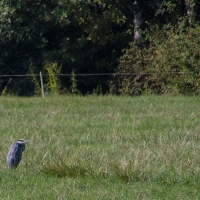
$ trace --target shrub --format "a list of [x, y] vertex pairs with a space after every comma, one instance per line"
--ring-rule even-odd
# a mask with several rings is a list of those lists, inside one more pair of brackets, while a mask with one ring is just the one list
[[161, 30], [155, 29], [147, 34], [145, 39], [138, 44], [134, 42], [130, 44], [130, 48], [126, 49], [124, 55], [121, 57], [120, 64], [117, 69], [117, 73], [133, 73], [132, 75], [122, 76], [116, 76], [113, 82], [115, 86], [112, 85], [112, 92], [131, 95], [137, 95], [146, 93], [163, 94], [188, 94], [190, 95], [199, 94], [199, 79], [200, 75], [199, 71], [200, 67], [200, 40], [199, 36], [200, 32], [200, 26], [196, 25], [194, 28], [182, 29], [179, 28], [177, 32], [172, 28], [168, 30]]

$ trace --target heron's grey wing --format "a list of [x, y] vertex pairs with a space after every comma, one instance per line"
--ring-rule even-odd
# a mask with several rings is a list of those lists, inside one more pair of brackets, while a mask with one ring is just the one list
[[21, 160], [22, 155], [22, 151], [20, 147], [16, 141], [15, 143], [13, 143], [10, 147], [7, 157], [7, 163], [9, 168], [16, 168], [19, 164]]

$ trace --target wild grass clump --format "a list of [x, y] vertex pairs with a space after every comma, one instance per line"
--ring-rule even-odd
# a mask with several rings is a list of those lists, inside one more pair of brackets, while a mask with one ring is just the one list
[[85, 177], [88, 173], [89, 172], [87, 168], [86, 168], [80, 164], [73, 165], [71, 166], [66, 164], [62, 162], [63, 163], [58, 163], [52, 162], [54, 163], [49, 163], [42, 167], [41, 172], [44, 172], [45, 174], [58, 177], [58, 178], [65, 177], [77, 178], [81, 176], [81, 177]]

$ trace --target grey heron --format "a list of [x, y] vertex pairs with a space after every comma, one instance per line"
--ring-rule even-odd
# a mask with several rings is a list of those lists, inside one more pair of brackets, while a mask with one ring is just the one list
[[28, 140], [19, 139], [17, 142], [15, 142], [10, 146], [7, 157], [7, 164], [9, 169], [14, 168], [16, 168], [19, 164], [21, 160], [22, 157], [22, 153], [25, 149], [25, 143], [30, 141]]

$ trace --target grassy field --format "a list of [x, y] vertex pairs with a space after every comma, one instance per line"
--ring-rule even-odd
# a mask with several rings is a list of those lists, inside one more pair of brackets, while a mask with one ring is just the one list
[[[140, 97], [90, 96], [85, 97], [69, 96], [56, 96], [58, 97], [34, 98], [0, 97], [0, 120], [1, 128], [0, 159], [0, 199], [66, 199], [70, 200], [85, 199], [120, 199], [192, 199], [200, 199], [200, 97], [192, 97], [144, 96]], [[10, 144], [20, 138], [31, 140], [26, 149], [19, 167], [15, 170], [8, 170], [6, 164], [6, 157]]]

